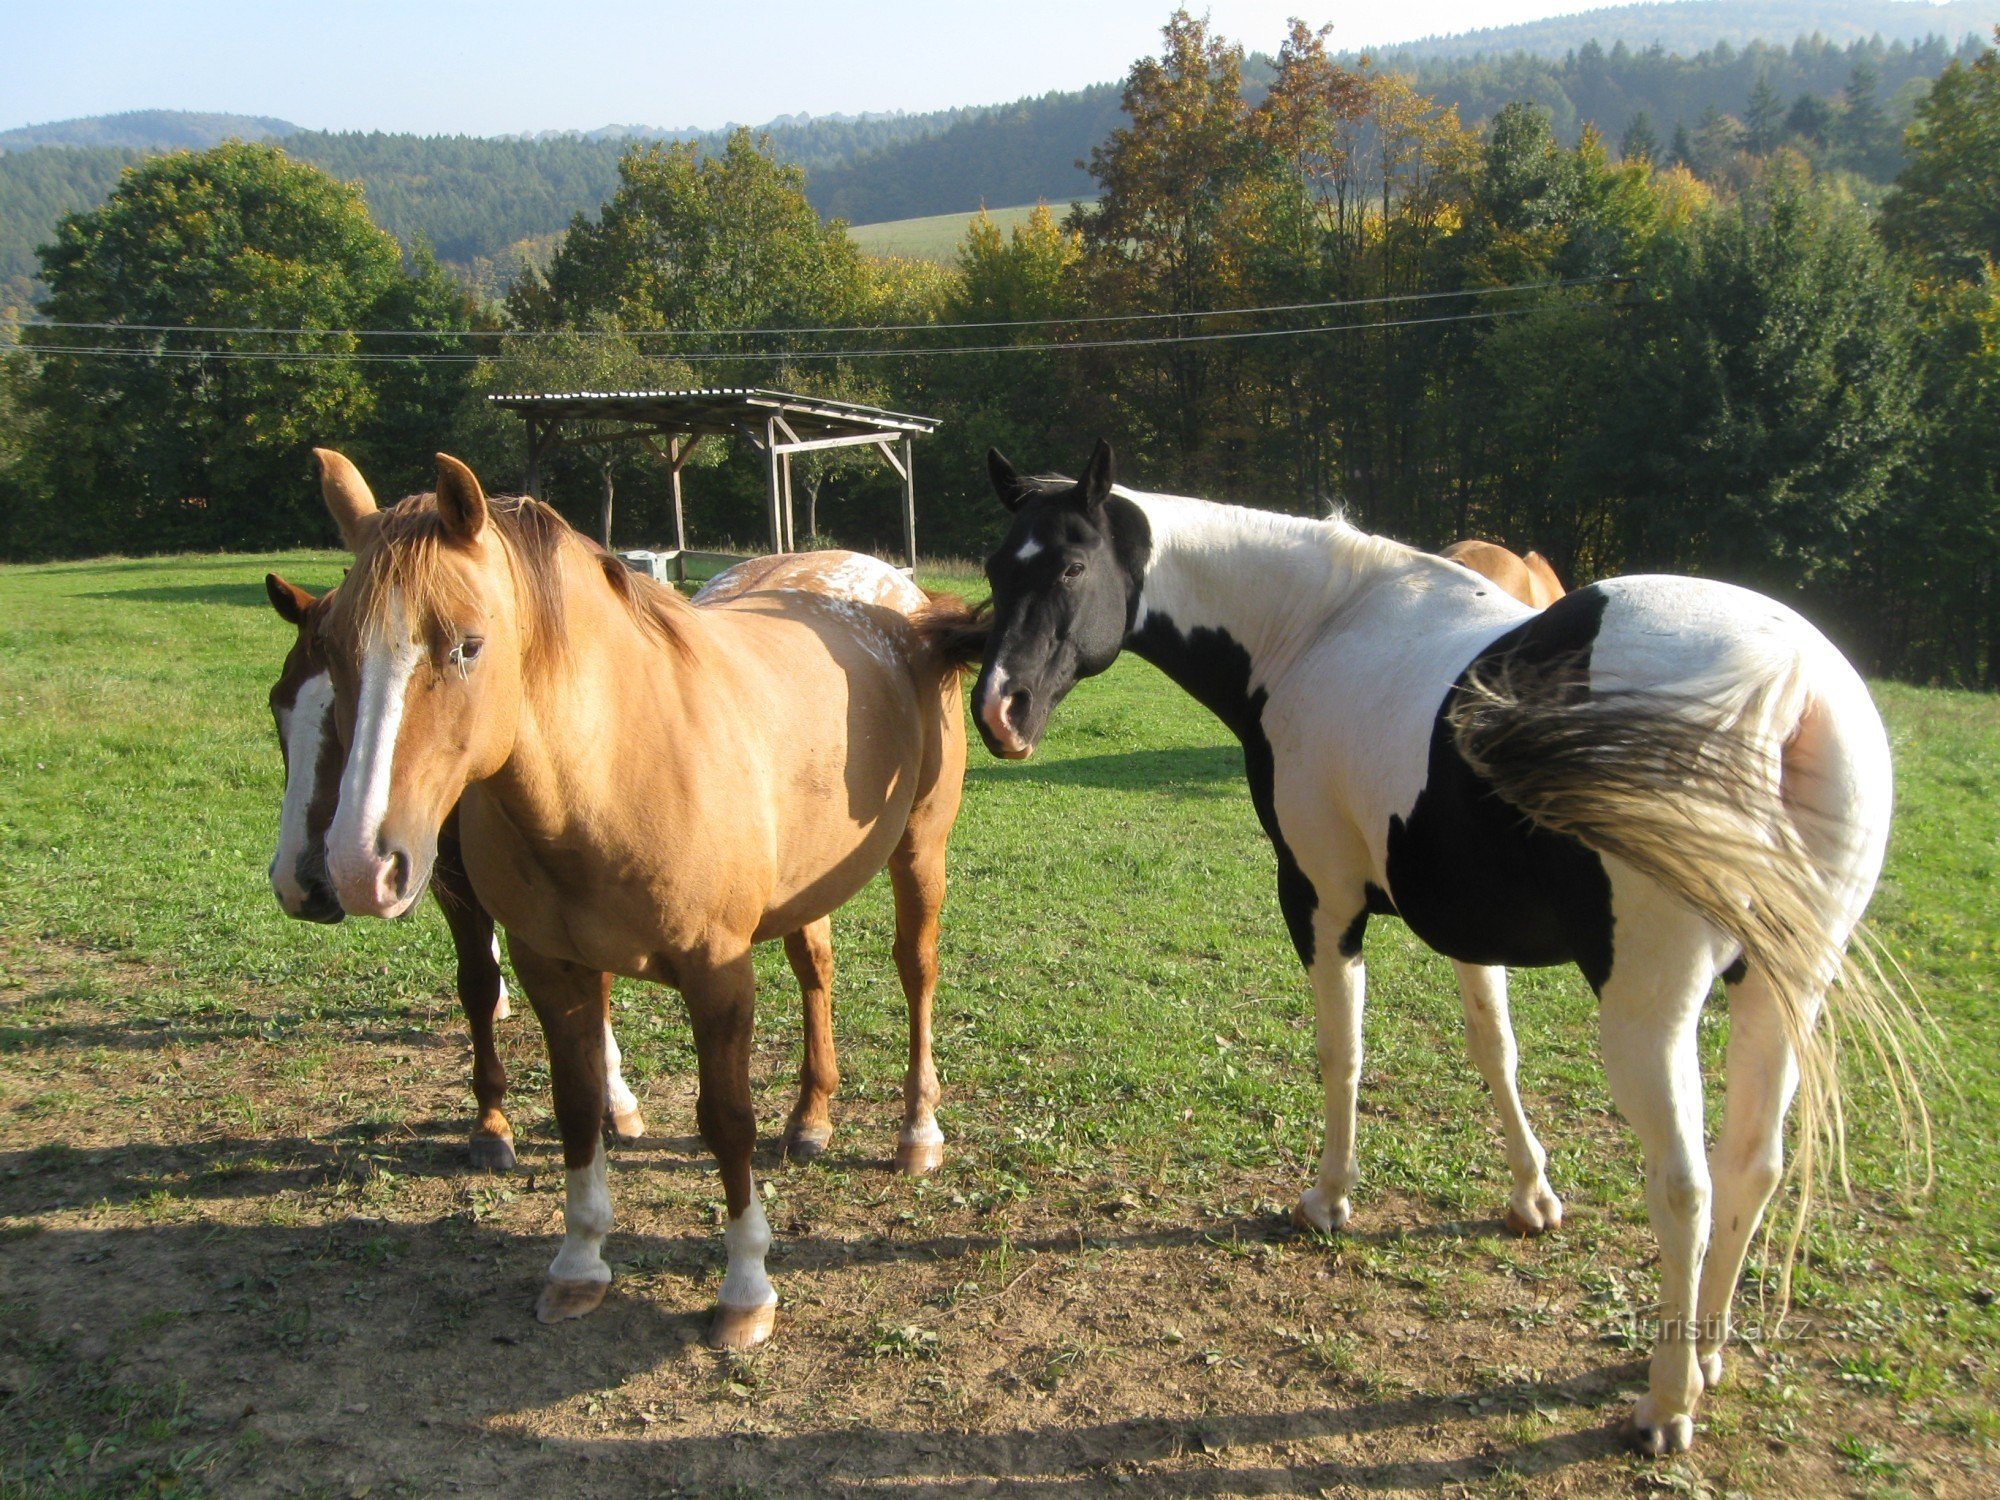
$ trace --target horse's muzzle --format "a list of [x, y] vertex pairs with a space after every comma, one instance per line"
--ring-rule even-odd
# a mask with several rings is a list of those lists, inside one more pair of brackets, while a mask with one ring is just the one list
[[1031, 695], [1026, 689], [1010, 690], [1005, 672], [995, 667], [981, 682], [975, 703], [976, 717], [982, 737], [990, 751], [1001, 758], [1020, 760], [1033, 754], [1034, 746], [1016, 727], [1027, 711]]

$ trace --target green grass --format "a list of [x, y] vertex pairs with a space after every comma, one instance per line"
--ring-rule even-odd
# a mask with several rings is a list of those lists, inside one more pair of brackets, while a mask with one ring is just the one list
[[[976, 746], [953, 855], [936, 1043], [947, 1132], [982, 1169], [953, 1190], [982, 1202], [1022, 1197], [1114, 1159], [1188, 1217], [1244, 1209], [1257, 1181], [1307, 1182], [1319, 1142], [1310, 999], [1275, 910], [1273, 861], [1249, 807], [1237, 749], [1221, 728], [1144, 664], [1130, 658], [1072, 695], [1034, 761], [1001, 765]], [[290, 633], [265, 604], [261, 577], [271, 567], [316, 590], [339, 579], [340, 554], [98, 561], [0, 570], [0, 951], [93, 954], [147, 965], [147, 982], [123, 1002], [146, 1025], [247, 1037], [319, 1020], [361, 1028], [437, 1014], [448, 940], [431, 905], [410, 921], [317, 927], [284, 919], [265, 884], [282, 775], [264, 697]], [[1873, 921], [1927, 1000], [1954, 1077], [1934, 1084], [1938, 1180], [1926, 1202], [1899, 1201], [1880, 1091], [1861, 1079], [1849, 1115], [1860, 1198], [1829, 1208], [1798, 1280], [1798, 1308], [1826, 1338], [1814, 1365], [1825, 1390], [1894, 1398], [1908, 1423], [1946, 1444], [1989, 1447], [2000, 1357], [2000, 1233], [1988, 1194], [2000, 1175], [2000, 1009], [1994, 1001], [2000, 922], [1992, 897], [2000, 837], [2000, 699], [1880, 685], [1899, 763], [1899, 819]], [[1491, 1218], [1507, 1184], [1484, 1094], [1464, 1051], [1449, 968], [1387, 920], [1372, 929], [1359, 1213], [1373, 1195], [1406, 1194], [1441, 1221]], [[1614, 1118], [1596, 1057], [1594, 1005], [1572, 971], [1543, 971], [1513, 981], [1524, 1089], [1559, 1192], [1582, 1212], [1554, 1247], [1529, 1259], [1494, 1240], [1478, 1252], [1505, 1272], [1578, 1284], [1612, 1347], [1647, 1301], [1636, 1150]], [[837, 1016], [849, 1097], [889, 1093], [901, 1072], [905, 1017], [890, 958], [890, 902], [880, 881], [836, 917]], [[693, 1052], [677, 1001], [621, 981], [619, 1029], [634, 1082], [692, 1071]], [[59, 1022], [67, 999], [102, 1001], [85, 957], [28, 996], [1, 972], [0, 1057]], [[1436, 1242], [1388, 1238], [1344, 1253], [1384, 1287], [1428, 1288]], [[1731, 1410], [1752, 1431], [1840, 1432], [1839, 1414], [1750, 1390]], [[781, 953], [761, 952], [760, 1033], [789, 1047], [799, 1023]], [[868, 1352], [914, 1360], [924, 1344], [899, 1317]], [[1301, 1347], [1336, 1370], [1361, 1357], [1334, 1335], [1303, 1334]], [[1883, 1453], [1859, 1440], [1841, 1458], [1858, 1477], [1891, 1473]], [[287, 1088], [313, 1090], [321, 1061], [305, 1049], [286, 1064]], [[1051, 1352], [1048, 1384], [1115, 1350]], [[515, 1081], [520, 1118], [535, 1119], [544, 1080], [527, 1071]], [[230, 999], [250, 986], [278, 997], [274, 1013], [241, 1014]], [[1702, 1031], [1712, 1065], [1727, 1031], [1718, 1005]], [[217, 1111], [258, 1108], [250, 1090]], [[63, 1462], [60, 1435], [37, 1462]]]
[[[970, 224], [977, 216], [977, 211], [922, 217], [851, 226], [848, 234], [863, 254], [878, 257], [900, 257], [949, 263], [955, 259]], [[989, 209], [987, 213], [1003, 234], [1025, 223], [1036, 205]]]

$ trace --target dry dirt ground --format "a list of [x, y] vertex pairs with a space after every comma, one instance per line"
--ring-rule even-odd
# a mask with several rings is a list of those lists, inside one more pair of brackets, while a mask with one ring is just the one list
[[[560, 1156], [539, 1099], [538, 1038], [525, 1011], [501, 1028], [516, 1087], [522, 1170], [509, 1178], [470, 1174], [462, 1162], [469, 1099], [463, 1029], [441, 993], [419, 1024], [276, 1023], [270, 998], [246, 990], [211, 1022], [146, 1020], [132, 997], [173, 977], [64, 949], [0, 952], [0, 1491], [280, 1494], [1298, 1494], [1993, 1493], [1977, 1449], [1908, 1428], [1887, 1400], [1833, 1382], [1812, 1338], [1740, 1354], [1692, 1458], [1652, 1465], [1624, 1453], [1618, 1430], [1643, 1371], [1619, 1327], [1624, 1285], [1582, 1268], [1581, 1242], [1638, 1268], [1648, 1243], [1630, 1206], [1576, 1203], [1564, 1234], [1529, 1245], [1373, 1192], [1359, 1202], [1355, 1231], [1333, 1242], [1295, 1235], [1282, 1215], [1300, 1181], [1221, 1167], [1208, 1184], [1168, 1183], [1144, 1160], [1028, 1178], [992, 1165], [1005, 1121], [981, 1119], [978, 1099], [947, 1098], [948, 1165], [927, 1183], [893, 1178], [894, 1080], [856, 1080], [838, 1102], [834, 1149], [810, 1167], [760, 1160], [778, 1239], [771, 1262], [784, 1301], [777, 1338], [755, 1358], [725, 1358], [700, 1342], [721, 1265], [716, 1178], [692, 1133], [692, 1092], [679, 1078], [652, 1078], [641, 1093], [653, 1135], [613, 1154], [615, 1289], [596, 1316], [542, 1328], [530, 1308], [560, 1227]], [[791, 1057], [772, 1040], [758, 1057], [767, 1136], [785, 1106]], [[1893, 1438], [1897, 1464], [1870, 1470], [1873, 1436]]]

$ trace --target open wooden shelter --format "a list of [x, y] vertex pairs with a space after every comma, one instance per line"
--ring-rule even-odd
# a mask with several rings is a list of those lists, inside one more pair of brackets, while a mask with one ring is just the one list
[[[676, 576], [682, 576], [687, 545], [682, 503], [681, 470], [698, 445], [709, 438], [743, 437], [765, 457], [770, 545], [773, 552], [796, 550], [791, 463], [795, 454], [872, 445], [902, 480], [905, 563], [916, 564], [914, 440], [936, 430], [937, 419], [848, 402], [756, 388], [706, 390], [544, 393], [490, 396], [490, 402], [521, 414], [527, 428], [526, 490], [540, 498], [544, 461], [556, 451], [638, 442], [658, 456], [671, 473]], [[603, 478], [602, 539], [609, 548], [613, 493], [609, 456], [600, 465]]]

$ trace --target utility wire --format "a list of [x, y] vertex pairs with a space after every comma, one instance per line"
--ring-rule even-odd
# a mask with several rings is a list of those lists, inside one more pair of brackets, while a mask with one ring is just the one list
[[1629, 276], [1607, 275], [1502, 286], [1394, 294], [1357, 298], [1194, 311], [1053, 316], [1038, 318], [966, 322], [812, 326], [789, 328], [623, 330], [619, 329], [536, 330], [318, 329], [266, 326], [188, 325], [24, 319], [20, 327], [113, 332], [182, 333], [374, 338], [686, 339], [724, 337], [786, 337], [850, 333], [964, 331], [1235, 317], [1319, 311], [1560, 289], [1629, 281]]
[[[1244, 341], [1497, 320], [1529, 315], [1544, 309], [1531, 307], [1416, 318], [1301, 326], [1285, 328], [1058, 342], [761, 352], [695, 352], [656, 357], [677, 362], [788, 362], [884, 358], [917, 358], [1016, 353], [1050, 353]], [[525, 355], [432, 352], [378, 353], [351, 351], [203, 349], [148, 349], [114, 346], [76, 346], [23, 344], [14, 346], [18, 351], [44, 355], [157, 359], [323, 363], [532, 363], [534, 357]]]

